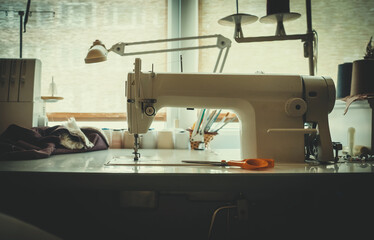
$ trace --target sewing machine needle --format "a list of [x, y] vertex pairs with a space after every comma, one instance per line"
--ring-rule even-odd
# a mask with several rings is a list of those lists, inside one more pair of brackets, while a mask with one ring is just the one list
[[138, 134], [134, 134], [134, 153], [133, 151], [134, 157], [134, 161], [138, 161], [140, 157], [140, 153], [138, 153], [139, 145], [139, 136]]

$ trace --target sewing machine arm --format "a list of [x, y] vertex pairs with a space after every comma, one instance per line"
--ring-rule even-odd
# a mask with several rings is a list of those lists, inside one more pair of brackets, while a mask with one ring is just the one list
[[[241, 124], [241, 149], [243, 158], [273, 158], [279, 162], [298, 162], [305, 159], [305, 135], [314, 136], [315, 148], [314, 157], [319, 161], [326, 162], [334, 160], [333, 151], [328, 121], [328, 114], [332, 111], [335, 101], [335, 87], [331, 78], [291, 75], [272, 75], [256, 74], [252, 75], [200, 74], [167, 73], [163, 74], [149, 73], [141, 73], [141, 59], [135, 59], [135, 72], [129, 74], [126, 86], [128, 126], [129, 132], [135, 135], [147, 132], [158, 109], [165, 107], [187, 107], [232, 109], [237, 115]], [[304, 123], [311, 123], [315, 128], [311, 129], [304, 129]]]

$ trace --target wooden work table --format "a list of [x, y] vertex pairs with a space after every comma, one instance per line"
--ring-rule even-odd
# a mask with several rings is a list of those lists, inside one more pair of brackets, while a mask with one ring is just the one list
[[[226, 210], [219, 213], [213, 230], [212, 239], [244, 239], [243, 237], [260, 235], [269, 228], [277, 232], [277, 236], [297, 235], [306, 231], [319, 236], [322, 231], [335, 237], [340, 235], [334, 229], [348, 223], [354, 229], [370, 227], [374, 210], [370, 207], [374, 199], [374, 191], [372, 185], [374, 181], [373, 162], [351, 163], [344, 162], [328, 165], [310, 165], [303, 162], [291, 164], [275, 162], [275, 168], [258, 171], [241, 169], [237, 167], [201, 166], [182, 164], [182, 160], [240, 160], [239, 150], [228, 149], [199, 151], [179, 150], [160, 150], [140, 149], [141, 159], [136, 165], [132, 159], [132, 149], [111, 149], [102, 151], [75, 154], [57, 155], [45, 159], [16, 161], [0, 161], [0, 186], [2, 190], [0, 201], [0, 212], [20, 218], [65, 239], [127, 239], [182, 239], [206, 239], [213, 212], [219, 207], [235, 204], [241, 199], [245, 199], [247, 206], [246, 214], [247, 218], [240, 220], [233, 209], [230, 218]], [[106, 165], [109, 161], [127, 164], [123, 166]], [[228, 225], [224, 219], [231, 219]], [[343, 235], [350, 232], [346, 228]], [[356, 237], [358, 232], [352, 230]]]

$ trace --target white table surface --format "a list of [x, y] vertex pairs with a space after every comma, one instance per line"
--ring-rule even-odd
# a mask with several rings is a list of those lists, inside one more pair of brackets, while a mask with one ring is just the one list
[[[129, 174], [133, 173], [156, 174], [256, 174], [309, 173], [373, 173], [373, 163], [349, 163], [345, 162], [328, 165], [314, 165], [306, 164], [301, 159], [299, 164], [275, 163], [275, 167], [259, 171], [257, 170], [246, 170], [231, 166], [227, 167], [215, 166], [199, 166], [182, 163], [183, 160], [205, 160], [209, 161], [232, 160], [240, 160], [240, 151], [236, 149], [226, 149], [198, 151], [194, 150], [140, 149], [141, 157], [137, 163], [133, 161], [132, 149], [110, 149], [106, 150], [84, 153], [79, 153], [58, 155], [54, 155], [48, 158], [34, 160], [0, 161], [0, 172], [8, 171], [15, 172], [47, 172], [92, 173], [120, 173]], [[120, 165], [113, 166], [104, 165], [109, 162], [125, 164], [124, 166]]]
[[[230, 160], [240, 160], [240, 150], [207, 150], [203, 151], [147, 149], [140, 150], [141, 156], [139, 163], [134, 163], [131, 149], [111, 149], [95, 152], [55, 155], [45, 159], [17, 161], [0, 161], [0, 187], [5, 188], [9, 187], [13, 189], [31, 188], [50, 189], [86, 189], [132, 191], [171, 191], [194, 192], [220, 191], [241, 192], [287, 191], [291, 189], [309, 189], [313, 192], [315, 188], [334, 189], [338, 186], [342, 187], [357, 188], [357, 186], [365, 186], [374, 180], [373, 163], [340, 163], [329, 165], [311, 165], [304, 163], [302, 159], [299, 164], [275, 163], [275, 167], [263, 170], [245, 170], [238, 167], [206, 166], [187, 165], [182, 163], [182, 160], [205, 160], [209, 161]], [[106, 164], [114, 158], [119, 158], [118, 162], [129, 164], [125, 166], [107, 166]]]

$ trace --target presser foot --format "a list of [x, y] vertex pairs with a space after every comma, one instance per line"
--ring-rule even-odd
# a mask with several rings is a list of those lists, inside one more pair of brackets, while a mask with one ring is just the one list
[[140, 154], [140, 153], [134, 151], [133, 153], [134, 155], [134, 161], [138, 161], [141, 155]]

